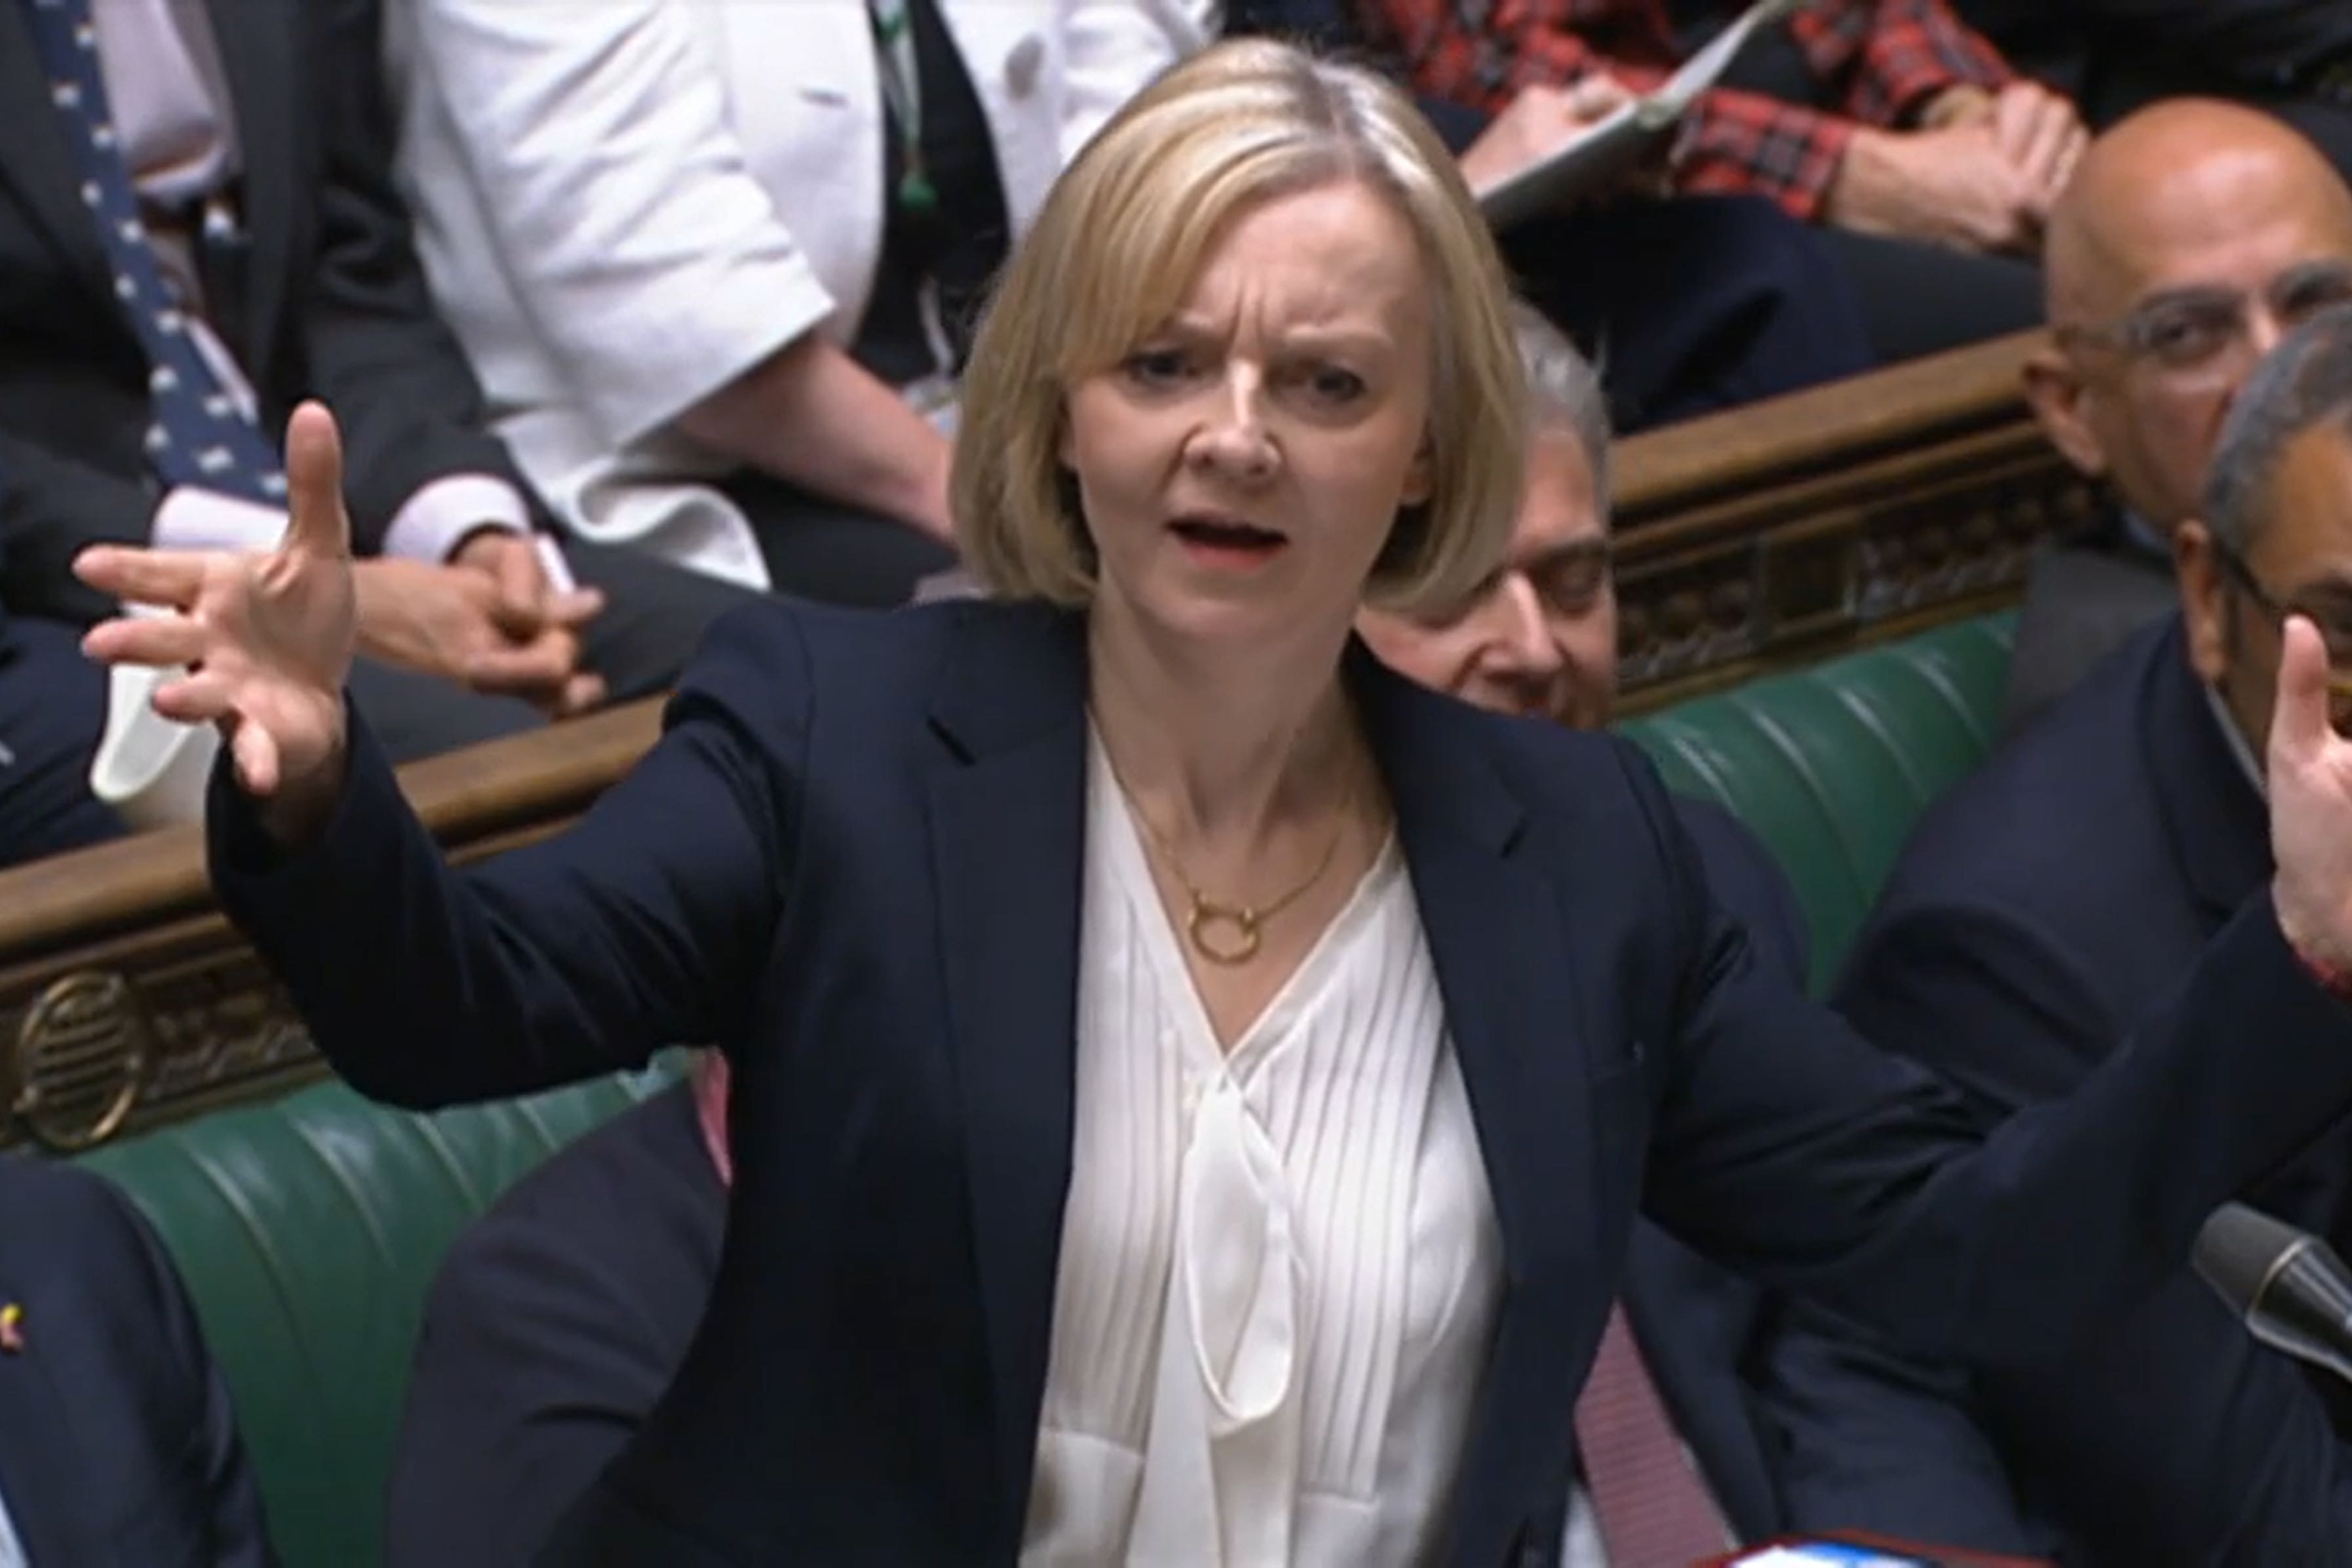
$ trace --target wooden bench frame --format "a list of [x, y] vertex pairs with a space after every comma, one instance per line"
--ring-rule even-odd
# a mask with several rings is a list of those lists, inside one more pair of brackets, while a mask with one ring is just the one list
[[[2018, 368], [2032, 339], [2011, 339], [1629, 440], [1618, 447], [1618, 552], [1628, 711], [2013, 600], [2035, 539], [2084, 513], [2089, 495], [2044, 445], [2020, 397]], [[268, 1096], [324, 1072], [285, 996], [215, 907], [205, 876], [200, 831], [169, 828], [0, 874], [0, 1139], [69, 1152], [229, 1101]], [[458, 858], [475, 858], [561, 828], [631, 765], [656, 736], [657, 705], [643, 703], [408, 767], [402, 783], [431, 828]]]
[[2022, 398], [2021, 369], [2041, 333], [2007, 338], [1632, 439], [1618, 447], [1616, 523], [1623, 710], [1628, 716], [1762, 674], [2016, 602], [2035, 545], [2094, 516], [2097, 497], [2048, 444]]

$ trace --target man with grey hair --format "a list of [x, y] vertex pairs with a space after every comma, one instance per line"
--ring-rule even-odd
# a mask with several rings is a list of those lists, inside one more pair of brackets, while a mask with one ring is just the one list
[[[2300, 615], [2318, 625], [2341, 680], [2352, 666], [2352, 308], [2308, 318], [2248, 377], [2221, 428], [2200, 511], [2174, 531], [2178, 609], [2126, 643], [1924, 819], [1866, 925], [1835, 1000], [1852, 1022], [1881, 1045], [1915, 1055], [1980, 1101], [1990, 1117], [2070, 1092], [2176, 984], [2207, 939], [2273, 876], [2263, 762], [2286, 617]], [[2027, 1502], [2066, 1530], [2091, 1562], [2341, 1563], [2352, 1541], [2352, 1402], [2345, 1389], [2256, 1344], [2185, 1268], [2068, 1363], [1981, 1379], [1979, 1405]], [[2352, 1243], [2352, 1127], [2341, 1128], [2242, 1198], [2344, 1248]]]
[[[1629, 1241], [1620, 1308], [1578, 1405], [1578, 1477], [1565, 1533], [1567, 1568], [1633, 1568], [1717, 1553], [1733, 1539], [1752, 1544], [1789, 1531], [1874, 1527], [1980, 1551], [2029, 1551], [2036, 1539], [2019, 1520], [1998, 1460], [1969, 1418], [1958, 1379], [1873, 1376], [1864, 1347], [1839, 1340], [1837, 1357], [1789, 1358], [1767, 1384], [1753, 1373], [1780, 1305], [1753, 1285], [1692, 1252], [1658, 1227], [1638, 1222]], [[1405, 675], [1486, 707], [1599, 729], [1611, 721], [1616, 696], [1617, 617], [1607, 529], [1610, 425], [1600, 377], [1561, 333], [1532, 309], [1517, 307], [1512, 320], [1530, 394], [1530, 437], [1521, 510], [1507, 564], [1475, 602], [1446, 619], [1422, 621], [1367, 610], [1358, 626], [1372, 651]], [[1737, 819], [1710, 803], [1682, 799], [1676, 807], [1722, 904], [1745, 922], [1759, 955], [1803, 984], [1809, 947], [1802, 913], [1773, 859]], [[1862, 1487], [1846, 1485], [1843, 1466], [1808, 1457], [1804, 1471], [1828, 1484], [1807, 1486], [1785, 1462], [1802, 1447], [1864, 1442], [1885, 1461]], [[1669, 1432], [1678, 1440], [1661, 1457], [1641, 1439]]]

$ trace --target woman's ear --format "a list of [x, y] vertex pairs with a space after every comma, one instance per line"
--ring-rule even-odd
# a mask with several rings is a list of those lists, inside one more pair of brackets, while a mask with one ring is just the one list
[[1429, 501], [1433, 487], [1433, 457], [1430, 437], [1425, 433], [1406, 469], [1400, 495], [1400, 507], [1412, 507], [1423, 505]]

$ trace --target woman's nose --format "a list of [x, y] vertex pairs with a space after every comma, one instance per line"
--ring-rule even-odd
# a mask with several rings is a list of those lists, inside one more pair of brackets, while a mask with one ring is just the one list
[[1212, 466], [1229, 476], [1258, 482], [1270, 476], [1278, 465], [1279, 455], [1263, 417], [1259, 391], [1252, 378], [1236, 375], [1221, 388], [1214, 405], [1191, 445], [1194, 461]]

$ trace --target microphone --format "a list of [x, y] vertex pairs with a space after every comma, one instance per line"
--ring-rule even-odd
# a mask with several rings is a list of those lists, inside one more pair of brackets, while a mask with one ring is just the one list
[[2257, 1341], [2352, 1381], [2352, 1272], [2326, 1242], [2244, 1205], [2233, 1202], [2216, 1209], [2201, 1228], [2191, 1260], [2198, 1273], [2231, 1306]]

